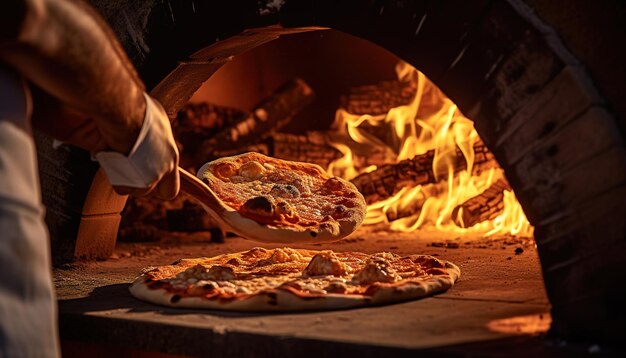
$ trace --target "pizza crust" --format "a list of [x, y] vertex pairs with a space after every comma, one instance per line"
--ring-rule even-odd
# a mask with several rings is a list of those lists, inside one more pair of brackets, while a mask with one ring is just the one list
[[445, 291], [452, 287], [456, 281], [460, 276], [460, 271], [459, 267], [452, 263], [446, 261], [446, 268], [451, 277], [433, 277], [427, 280], [411, 282], [401, 285], [388, 285], [380, 287], [372, 297], [372, 305], [379, 305], [405, 301], [421, 298]]
[[198, 297], [182, 297], [178, 300], [171, 301], [175, 294], [162, 289], [151, 289], [139, 278], [130, 288], [131, 295], [141, 300], [169, 307], [224, 310], [229, 311], [252, 312], [285, 311], [298, 311], [344, 309], [365, 306], [370, 299], [356, 295], [350, 296], [346, 295], [330, 294], [322, 296], [301, 297], [285, 290], [274, 290], [270, 292], [263, 292], [249, 297], [229, 299], [205, 299]]
[[[212, 266], [236, 258], [245, 258], [245, 254], [257, 250], [264, 250], [263, 254], [247, 260], [251, 262], [272, 259], [277, 250], [299, 251], [306, 255], [307, 260], [314, 254], [326, 253], [330, 251], [319, 251], [284, 249], [275, 249], [271, 255], [267, 249], [254, 249], [247, 252], [221, 255], [215, 258], [183, 260], [171, 265], [153, 269], [139, 276], [130, 287], [131, 294], [138, 299], [157, 304], [171, 307], [253, 312], [276, 311], [300, 311], [341, 309], [388, 304], [417, 299], [435, 294], [451, 288], [460, 276], [460, 269], [452, 263], [425, 256], [419, 257], [434, 260], [437, 267], [428, 268], [423, 275], [390, 283], [378, 282], [365, 285], [363, 293], [353, 293], [307, 292], [300, 288], [282, 284], [277, 288], [262, 289], [257, 292], [237, 295], [190, 295], [184, 290], [179, 290], [166, 285], [152, 285], [156, 282], [161, 282], [190, 268], [195, 261], [208, 260]], [[358, 259], [375, 256], [357, 253], [342, 253], [343, 257], [351, 255]], [[416, 269], [421, 270], [421, 266], [415, 265]], [[302, 259], [298, 264], [302, 266]]]

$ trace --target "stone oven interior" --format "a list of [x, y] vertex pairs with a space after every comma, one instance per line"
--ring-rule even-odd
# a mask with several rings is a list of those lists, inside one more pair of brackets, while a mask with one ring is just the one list
[[[416, 1], [339, 5], [327, 14], [325, 1], [294, 5], [289, 0], [276, 7], [273, 1], [235, 10], [227, 5], [210, 8], [197, 2], [135, 5], [121, 1], [118, 8], [99, 7], [135, 63], [152, 94], [162, 102], [180, 136], [183, 165], [193, 170], [199, 158], [184, 154], [187, 147], [203, 150], [194, 137], [180, 127], [194, 109], [222, 120], [251, 112], [288, 82], [300, 77], [315, 93], [315, 98], [301, 105], [287, 124], [267, 131], [267, 138], [235, 150], [276, 150], [277, 134], [307, 142], [309, 132], [329, 132], [343, 99], [354, 87], [397, 81], [395, 67], [401, 59], [423, 72], [459, 106], [459, 112], [472, 119], [485, 150], [498, 168], [503, 167], [508, 191], [514, 191], [530, 223], [521, 232], [507, 231], [437, 229], [434, 222], [405, 230], [392, 230], [389, 223], [364, 226], [347, 238], [331, 244], [304, 244], [297, 247], [320, 250], [410, 253], [430, 254], [459, 264], [462, 278], [451, 290], [430, 298], [387, 306], [324, 312], [275, 314], [242, 314], [165, 308], [137, 301], [128, 294], [128, 284], [144, 267], [171, 263], [178, 258], [208, 256], [260, 246], [271, 248], [282, 246], [256, 243], [223, 233], [192, 203], [161, 204], [142, 199], [129, 199], [116, 195], [86, 154], [71, 148], [45, 149], [52, 140], [39, 135], [40, 167], [51, 235], [63, 351], [66, 356], [154, 355], [171, 356], [313, 356], [337, 354], [368, 356], [461, 355], [493, 356], [512, 351], [524, 356], [539, 354], [547, 356], [619, 351], [612, 345], [625, 335], [624, 288], [611, 288], [610, 279], [623, 270], [626, 158], [621, 124], [594, 86], [585, 69], [562, 44], [552, 28], [540, 21], [525, 3], [514, 1], [485, 1], [471, 6], [454, 3], [458, 11], [444, 12], [445, 6]], [[234, 21], [213, 40], [198, 35], [199, 26], [210, 19], [223, 24], [210, 10]], [[135, 12], [145, 15], [145, 26], [122, 24], [115, 16]], [[59, 175], [48, 174], [59, 162], [67, 168], [69, 188], [55, 182]], [[323, 159], [305, 154], [302, 160], [330, 162], [343, 156], [341, 152]], [[150, 52], [135, 48], [138, 44], [152, 48]], [[495, 200], [502, 203], [502, 187]], [[607, 216], [618, 220], [604, 225]], [[454, 23], [443, 28], [444, 18]], [[600, 255], [609, 246], [616, 250]]]

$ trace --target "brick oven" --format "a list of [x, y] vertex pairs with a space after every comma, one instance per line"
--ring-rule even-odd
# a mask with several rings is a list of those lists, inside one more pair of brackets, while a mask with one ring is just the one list
[[[583, 51], [570, 52], [554, 28], [538, 17], [531, 6], [551, 17], [566, 35], [570, 28], [542, 1], [288, 1], [241, 1], [217, 3], [206, 1], [93, 1], [113, 28], [153, 96], [161, 101], [178, 131], [184, 165], [193, 168], [204, 159], [251, 149], [287, 159], [314, 162], [351, 178], [379, 216], [350, 237], [327, 247], [338, 250], [380, 250], [434, 254], [460, 263], [464, 277], [456, 288], [436, 297], [409, 303], [361, 310], [269, 316], [167, 309], [135, 301], [127, 292], [127, 283], [145, 266], [164, 264], [181, 257], [200, 256], [242, 250], [259, 244], [222, 234], [194, 205], [160, 206], [161, 222], [150, 228], [131, 226], [150, 219], [132, 213], [126, 198], [115, 194], [87, 153], [65, 146], [52, 150], [51, 139], [37, 135], [44, 200], [47, 207], [60, 308], [61, 334], [66, 355], [90, 351], [99, 354], [158, 352], [179, 355], [256, 356], [342, 354], [373, 356], [385, 354], [490, 355], [516, 348], [520, 355], [577, 353], [607, 349], [626, 335], [625, 289], [616, 283], [625, 272], [626, 150], [624, 143], [624, 109], [599, 60]], [[459, 110], [458, 114], [471, 119], [478, 136], [471, 140], [472, 165], [462, 147], [453, 153], [461, 164], [442, 164], [447, 172], [437, 173], [437, 150], [422, 150], [402, 157], [402, 151], [421, 146], [421, 142], [394, 142], [379, 124], [371, 124], [364, 147], [346, 145], [340, 129], [351, 124], [349, 116], [337, 119], [337, 107], [352, 113], [378, 115], [411, 102], [417, 93], [440, 90]], [[483, 187], [448, 209], [448, 230], [437, 217], [426, 217], [426, 200], [447, 188], [445, 173], [460, 173], [470, 167]], [[209, 114], [220, 123], [263, 122], [230, 146], [218, 127], [200, 141], [197, 132], [180, 127]], [[496, 220], [508, 201], [521, 206], [516, 215], [521, 220], [504, 229], [480, 223]], [[396, 206], [378, 204], [418, 186], [428, 189]], [[414, 82], [393, 72], [399, 60], [421, 71]], [[396, 151], [393, 161], [371, 148], [377, 139]], [[259, 119], [259, 109], [287, 121], [269, 124]], [[496, 167], [503, 175], [500, 180], [484, 178]], [[314, 99], [299, 92], [303, 85], [314, 90]]]

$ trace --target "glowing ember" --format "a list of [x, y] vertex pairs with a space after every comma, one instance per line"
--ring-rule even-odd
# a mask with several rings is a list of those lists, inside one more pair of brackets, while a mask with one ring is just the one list
[[[504, 175], [500, 168], [487, 170], [473, 176], [474, 146], [480, 140], [471, 120], [465, 117], [449, 99], [429, 80], [422, 73], [402, 61], [396, 68], [398, 80], [412, 84], [416, 94], [410, 103], [392, 109], [384, 115], [354, 115], [341, 108], [336, 113], [331, 144], [344, 155], [330, 164], [327, 170], [331, 174], [350, 180], [360, 174], [376, 170], [378, 166], [370, 164], [370, 157], [384, 158], [384, 164], [396, 163], [434, 150], [432, 170], [439, 183], [402, 188], [390, 198], [369, 205], [365, 224], [388, 223], [390, 228], [397, 231], [412, 231], [418, 228], [433, 228], [441, 231], [463, 233], [470, 232], [488, 235], [509, 233], [515, 235], [531, 236], [533, 230], [513, 193], [508, 190], [504, 192], [504, 209], [497, 217], [463, 229], [454, 223], [452, 216], [454, 208], [484, 191]], [[459, 149], [466, 164], [464, 170], [458, 171]], [[374, 133], [386, 133], [385, 139]], [[462, 211], [456, 212], [458, 223]], [[407, 216], [397, 214], [409, 211]]]

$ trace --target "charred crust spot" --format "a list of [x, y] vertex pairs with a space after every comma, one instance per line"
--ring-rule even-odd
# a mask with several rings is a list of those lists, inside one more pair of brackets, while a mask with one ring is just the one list
[[309, 234], [313, 237], [315, 237], [319, 234], [315, 231], [309, 231]]
[[259, 196], [248, 200], [243, 204], [242, 208], [249, 212], [258, 213], [263, 213], [270, 214], [274, 212], [275, 206], [268, 198], [263, 196]]
[[289, 184], [287, 184], [286, 186], [285, 184], [285, 189], [291, 192], [297, 191], [296, 192], [296, 194], [298, 189], [293, 185]]
[[211, 290], [215, 288], [215, 286], [211, 283], [207, 283], [207, 284], [202, 285], [203, 289], [207, 290]]
[[176, 302], [180, 301], [181, 297], [180, 295], [173, 295], [170, 300], [171, 303], [178, 303]]
[[170, 264], [172, 265], [177, 265], [181, 263], [182, 261], [182, 259], [179, 259], [175, 260], [175, 261]]
[[162, 281], [152, 281], [147, 283], [150, 289], [158, 289], [169, 286], [170, 285]]

